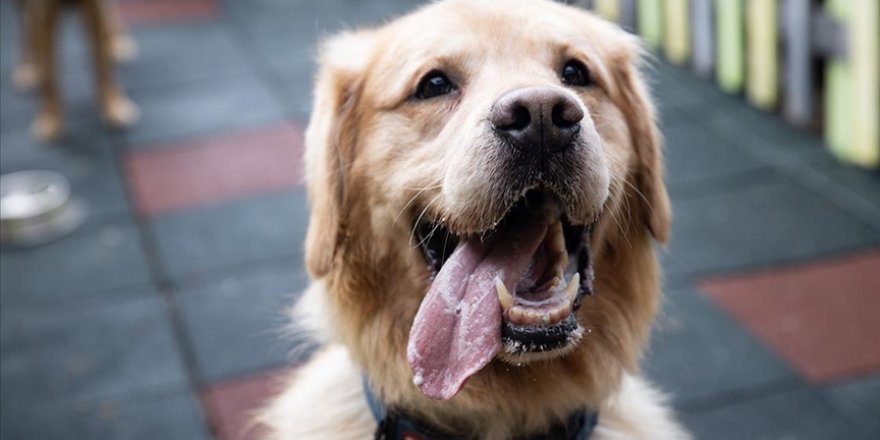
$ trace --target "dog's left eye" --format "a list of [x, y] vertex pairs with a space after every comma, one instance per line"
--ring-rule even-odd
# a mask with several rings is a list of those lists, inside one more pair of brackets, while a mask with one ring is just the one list
[[569, 60], [562, 69], [561, 78], [563, 83], [570, 86], [588, 86], [593, 84], [591, 76], [587, 68], [581, 62], [574, 60]]
[[416, 98], [424, 100], [447, 94], [453, 92], [456, 88], [454, 84], [440, 71], [434, 70], [425, 75], [421, 80], [417, 88], [415, 96]]

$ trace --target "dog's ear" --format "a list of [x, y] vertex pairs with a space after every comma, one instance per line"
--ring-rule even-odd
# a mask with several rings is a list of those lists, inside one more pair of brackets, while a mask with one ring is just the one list
[[311, 207], [311, 213], [305, 245], [305, 260], [307, 269], [313, 277], [321, 277], [332, 269], [337, 251], [344, 238], [347, 173], [355, 152], [356, 127], [355, 114], [365, 71], [371, 51], [373, 35], [368, 31], [339, 34], [323, 43], [319, 53], [319, 66], [313, 98], [314, 102], [309, 125], [306, 134], [305, 173]]
[[630, 36], [626, 50], [618, 52], [618, 58], [612, 64], [615, 86], [613, 92], [615, 103], [623, 112], [636, 153], [635, 176], [636, 196], [642, 205], [640, 210], [644, 223], [658, 242], [666, 243], [670, 232], [671, 214], [670, 204], [663, 178], [663, 165], [660, 134], [655, 121], [655, 112], [645, 80], [640, 70], [645, 54], [640, 42], [635, 37]]

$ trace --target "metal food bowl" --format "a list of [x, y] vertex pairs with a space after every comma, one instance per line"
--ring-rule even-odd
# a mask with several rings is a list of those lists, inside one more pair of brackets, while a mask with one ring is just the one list
[[71, 196], [69, 183], [65, 177], [56, 172], [37, 170], [10, 173], [0, 176], [0, 240], [3, 244], [24, 247], [39, 245], [61, 237], [73, 231], [82, 224], [86, 213], [85, 203]]

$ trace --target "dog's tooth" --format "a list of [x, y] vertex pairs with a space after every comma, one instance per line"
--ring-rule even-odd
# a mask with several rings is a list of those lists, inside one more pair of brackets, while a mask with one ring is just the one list
[[563, 304], [558, 307], [552, 314], [551, 318], [556, 322], [564, 318], [570, 314], [572, 310], [572, 306], [569, 302], [569, 304]]
[[509, 320], [515, 324], [521, 324], [523, 320], [523, 310], [518, 307], [511, 307], [507, 312]]
[[573, 303], [575, 301], [580, 285], [580, 276], [579, 272], [575, 272], [575, 273], [569, 281], [566, 290], [566, 296], [570, 302], [568, 303]]
[[512, 296], [500, 278], [496, 277], [495, 280], [495, 284], [498, 297], [503, 311], [510, 309], [514, 302], [514, 300]]
[[545, 325], [548, 324], [550, 324], [552, 317], [551, 318], [551, 313], [546, 313], [542, 316], [542, 320]]

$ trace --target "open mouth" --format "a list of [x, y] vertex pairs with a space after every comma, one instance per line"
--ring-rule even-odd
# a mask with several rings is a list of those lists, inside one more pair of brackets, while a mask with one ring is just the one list
[[589, 247], [592, 225], [574, 225], [565, 218], [555, 197], [547, 191], [531, 190], [513, 206], [495, 228], [480, 234], [456, 235], [438, 223], [426, 221], [416, 225], [420, 248], [434, 275], [430, 289], [423, 302], [412, 328], [408, 355], [415, 374], [414, 381], [428, 397], [451, 398], [468, 377], [498, 355], [504, 359], [521, 359], [536, 355], [551, 355], [576, 344], [584, 332], [574, 317], [584, 296], [592, 293], [593, 274]]

